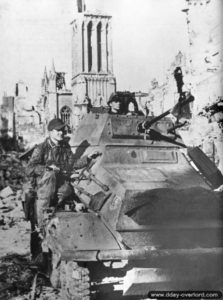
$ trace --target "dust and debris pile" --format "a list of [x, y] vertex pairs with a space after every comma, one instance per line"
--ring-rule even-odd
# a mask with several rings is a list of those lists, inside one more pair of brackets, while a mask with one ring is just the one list
[[29, 261], [28, 257], [12, 254], [13, 255], [8, 255], [0, 258], [0, 299], [8, 299], [13, 296], [17, 296], [29, 291], [32, 283], [33, 271], [29, 267]]
[[30, 231], [31, 233], [30, 223], [25, 220], [22, 202], [22, 188], [23, 184], [27, 179], [25, 174], [26, 162], [19, 159], [19, 153], [15, 152], [3, 152], [0, 157], [0, 300], [31, 300], [35, 299], [44, 300], [57, 300], [61, 299], [60, 295], [50, 285], [49, 280], [44, 274], [39, 274], [35, 290], [33, 290], [33, 281], [35, 276], [39, 271], [37, 267], [32, 264], [30, 257]]
[[25, 173], [26, 163], [25, 161], [21, 161], [19, 158], [19, 153], [18, 153], [14, 151], [10, 152], [1, 154], [0, 159], [0, 190], [1, 190], [8, 186], [14, 191], [16, 191], [22, 188], [22, 186], [23, 182], [26, 177]]

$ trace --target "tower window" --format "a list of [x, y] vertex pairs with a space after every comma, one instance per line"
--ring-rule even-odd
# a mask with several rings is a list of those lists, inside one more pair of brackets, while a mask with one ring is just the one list
[[60, 111], [62, 121], [66, 124], [71, 125], [71, 109], [67, 106], [65, 106], [61, 108], [61, 113]]
[[107, 72], [109, 68], [108, 65], [108, 58], [109, 54], [108, 43], [108, 30], [109, 32], [108, 23], [106, 26], [106, 68]]
[[85, 59], [84, 55], [85, 51], [85, 47], [84, 34], [84, 23], [83, 21], [82, 28], [82, 70], [84, 73], [85, 69]]
[[101, 34], [102, 26], [101, 22], [100, 22], [97, 27], [97, 53], [98, 71], [99, 73], [101, 70], [102, 62], [101, 47], [102, 49], [101, 44]]
[[92, 22], [90, 21], [87, 27], [87, 31], [88, 43], [88, 72], [90, 72], [92, 68]]

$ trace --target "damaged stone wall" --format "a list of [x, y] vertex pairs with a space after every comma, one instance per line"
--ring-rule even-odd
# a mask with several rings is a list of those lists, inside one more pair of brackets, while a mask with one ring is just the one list
[[11, 138], [13, 138], [14, 134], [14, 97], [10, 96], [3, 96], [2, 101], [1, 109], [0, 124], [1, 132], [1, 136], [8, 136]]
[[178, 89], [176, 76], [174, 75], [176, 70], [179, 68], [182, 73], [182, 87], [181, 85], [182, 92], [187, 91], [187, 92], [191, 92], [191, 87], [188, 78], [189, 69], [188, 66], [188, 61], [185, 53], [182, 53], [180, 50], [174, 58], [171, 64], [166, 73], [166, 80], [165, 84], [166, 88], [165, 87], [164, 103], [163, 108], [164, 106], [164, 111], [171, 108], [172, 107], [177, 103], [180, 96], [179, 90]]
[[19, 81], [16, 85], [16, 92], [14, 104], [15, 124], [15, 135], [17, 139], [22, 139], [25, 147], [31, 146], [43, 140], [43, 126], [40, 114], [34, 107], [32, 102], [29, 96], [28, 88], [23, 81]]
[[165, 78], [164, 82], [160, 84], [155, 78], [152, 80], [151, 85], [149, 89], [149, 97], [147, 101], [151, 103], [152, 109], [153, 114], [156, 116], [173, 107], [178, 101], [180, 95], [178, 91], [176, 80], [174, 77], [174, 71], [180, 67], [182, 71], [183, 75], [183, 87], [182, 91], [186, 91], [191, 92], [191, 86], [189, 78], [188, 79], [189, 69], [186, 54], [179, 51], [174, 57], [172, 62], [169, 67], [166, 71]]
[[46, 67], [45, 67], [43, 76], [41, 82], [41, 95], [39, 100], [37, 104], [37, 108], [40, 114], [43, 124], [44, 135], [48, 134], [47, 133], [47, 125], [50, 120], [56, 117], [61, 119], [70, 126], [72, 131], [74, 124], [73, 101], [72, 92], [66, 88], [65, 72], [57, 72], [55, 68], [54, 61], [48, 76]]
[[222, 113], [218, 112], [210, 114], [201, 114], [202, 110], [206, 107], [221, 101], [222, 97], [222, 86], [223, 82], [222, 67], [222, 8], [223, 4], [221, 0], [185, 0], [186, 8], [182, 11], [186, 13], [186, 19], [188, 30], [189, 54], [190, 81], [195, 99], [193, 106], [193, 117], [191, 126], [189, 132], [187, 142], [193, 145], [202, 145], [204, 150], [207, 154], [212, 152], [219, 169], [223, 172], [223, 138], [221, 125], [223, 118]]
[[3, 96], [2, 101], [0, 112], [0, 126], [1, 130], [0, 135], [1, 148], [7, 151], [11, 149], [18, 150], [22, 145], [22, 148], [31, 146], [39, 142], [42, 142], [43, 138], [44, 130], [42, 122], [40, 113], [35, 109], [30, 100], [28, 92], [28, 88], [23, 81], [18, 81], [20, 82], [16, 83], [15, 96]]
[[149, 101], [152, 105], [155, 116], [174, 106], [179, 98], [176, 81], [174, 77], [174, 71], [177, 67], [181, 68], [183, 76], [183, 91], [191, 92], [195, 100], [190, 106], [192, 113], [189, 130], [183, 130], [181, 131], [185, 144], [192, 146], [201, 146], [205, 152], [218, 166], [223, 173], [223, 144], [222, 127], [223, 115], [220, 108], [210, 113], [201, 113], [204, 109], [216, 103], [222, 104], [223, 93], [222, 54], [222, 10], [223, 4], [222, 0], [185, 0], [185, 7], [182, 8], [187, 26], [188, 40], [188, 53], [182, 53], [180, 52], [176, 55], [166, 73], [166, 80], [161, 84], [151, 87], [149, 91]]
[[206, 105], [215, 102], [218, 97], [222, 97], [222, 85], [223, 81], [222, 72], [222, 18], [221, 14], [222, 8], [222, 0], [186, 0], [187, 7], [186, 12], [186, 20], [188, 28], [189, 49], [190, 71], [191, 76], [190, 79], [193, 86], [195, 98], [197, 99], [194, 108], [194, 113], [196, 113], [202, 109]]

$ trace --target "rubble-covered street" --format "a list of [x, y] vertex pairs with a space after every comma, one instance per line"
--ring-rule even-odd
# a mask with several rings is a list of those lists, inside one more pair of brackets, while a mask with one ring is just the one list
[[24, 171], [25, 163], [19, 160], [19, 153], [13, 152], [9, 152], [1, 156], [0, 165], [0, 172], [1, 176], [0, 181], [1, 186], [0, 195], [0, 280], [0, 299], [3, 300], [11, 299], [18, 300], [34, 300], [38, 295], [38, 299], [45, 300], [50, 300], [57, 299], [57, 291], [54, 291], [50, 286], [48, 279], [42, 274], [38, 274], [36, 285], [34, 280], [38, 271], [36, 267], [31, 264], [29, 247], [30, 233], [30, 224], [24, 218], [24, 214], [22, 206], [22, 184], [25, 178]]
[[[12, 252], [16, 249], [18, 254], [23, 254], [27, 251], [28, 247], [24, 247], [26, 243], [25, 239], [23, 235], [28, 229], [27, 224], [24, 220], [24, 214], [22, 208], [22, 185], [25, 179], [25, 166], [22, 161], [19, 160], [19, 153], [13, 152], [9, 152], [2, 155], [0, 161], [0, 214], [1, 238], [0, 255], [2, 256], [7, 254], [7, 252]], [[8, 245], [6, 243], [12, 243], [12, 239], [14, 244]], [[13, 230], [13, 232], [8, 233], [8, 230]], [[22, 248], [20, 251], [20, 246]]]
[[[0, 225], [0, 238], [1, 242], [0, 249], [0, 300], [32, 300], [36, 299], [45, 300], [54, 300], [61, 299], [58, 294], [60, 292], [55, 290], [50, 286], [49, 280], [43, 274], [39, 273], [36, 267], [32, 264], [30, 259], [29, 244], [30, 227], [28, 222], [24, 221], [23, 214], [20, 204], [11, 212], [10, 216], [1, 210], [1, 217], [7, 221]], [[38, 273], [36, 285], [35, 282], [35, 277]]]

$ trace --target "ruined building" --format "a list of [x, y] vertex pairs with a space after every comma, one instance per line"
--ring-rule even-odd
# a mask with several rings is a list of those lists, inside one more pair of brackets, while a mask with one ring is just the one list
[[15, 97], [11, 96], [4, 95], [2, 99], [1, 111], [0, 120], [0, 129], [1, 127], [0, 137], [4, 137], [8, 136], [10, 138], [14, 138], [15, 136], [15, 122], [14, 103], [14, 98]]
[[154, 115], [158, 115], [169, 109], [175, 105], [178, 101], [180, 95], [177, 84], [175, 73], [178, 68], [182, 71], [183, 78], [182, 87], [182, 91], [191, 91], [191, 87], [188, 83], [188, 78], [189, 69], [187, 63], [186, 55], [180, 51], [174, 57], [172, 62], [166, 72], [164, 82], [159, 83], [155, 77], [150, 84], [148, 94], [149, 92], [148, 102], [151, 103], [152, 109]]
[[194, 93], [197, 100], [194, 109], [194, 113], [196, 113], [209, 103], [212, 103], [216, 101], [218, 97], [222, 97], [222, 85], [223, 81], [222, 72], [222, 17], [221, 13], [222, 9], [222, 0], [185, 0], [186, 4], [186, 8], [182, 11], [186, 14], [186, 19], [188, 31], [189, 53], [190, 72], [191, 76], [190, 78]]
[[[15, 92], [15, 96], [3, 96], [3, 103], [1, 106], [1, 116], [0, 120], [1, 124], [1, 138], [14, 139], [15, 143], [22, 140], [24, 143], [24, 145], [35, 143], [42, 139], [43, 129], [40, 114], [36, 111], [29, 98], [28, 88], [23, 81], [19, 81], [16, 85]], [[33, 137], [34, 133], [36, 138], [34, 142]]]
[[65, 72], [60, 72], [56, 71], [55, 66], [53, 61], [51, 69], [48, 76], [46, 66], [45, 68], [42, 80], [41, 81], [41, 98], [39, 103], [38, 108], [41, 112], [41, 114], [45, 124], [46, 124], [52, 119], [56, 117], [60, 118], [65, 122], [72, 127], [74, 123], [73, 108], [73, 100], [71, 91], [66, 88], [65, 76]]
[[[38, 111], [34, 107], [30, 98], [29, 93], [28, 87], [26, 85], [23, 81], [19, 81], [16, 85], [15, 96], [14, 108], [15, 118], [15, 134], [17, 139], [21, 137], [24, 141], [24, 144], [32, 144], [36, 143], [42, 139], [42, 134], [43, 130], [42, 126], [41, 117]], [[35, 141], [33, 141], [33, 137], [35, 134]]]
[[167, 72], [165, 83], [159, 84], [154, 79], [149, 90], [149, 100], [153, 106], [154, 114], [156, 115], [165, 111], [176, 103], [179, 97], [178, 90], [174, 76], [174, 70], [180, 66], [183, 74], [183, 90], [192, 92], [196, 100], [190, 105], [192, 114], [191, 125], [189, 131], [184, 133], [185, 143], [192, 146], [201, 146], [207, 155], [214, 160], [223, 173], [223, 162], [221, 158], [223, 157], [223, 136], [221, 126], [223, 119], [222, 109], [218, 108], [219, 112], [209, 117], [200, 117], [200, 113], [205, 108], [223, 99], [222, 91], [223, 82], [222, 65], [222, 0], [185, 0], [185, 5], [182, 9], [182, 17], [184, 17], [187, 25], [188, 47], [189, 50], [187, 54], [179, 52]]
[[189, 54], [190, 81], [193, 88], [193, 92], [195, 99], [193, 109], [194, 120], [191, 126], [189, 134], [194, 143], [196, 139], [198, 144], [203, 144], [203, 150], [207, 153], [212, 151], [215, 157], [213, 157], [222, 173], [223, 171], [223, 135], [221, 126], [223, 119], [223, 115], [219, 107], [219, 112], [210, 116], [205, 119], [204, 117], [199, 117], [199, 115], [206, 106], [209, 106], [223, 99], [222, 90], [223, 79], [222, 68], [222, 0], [185, 0], [186, 8], [182, 10], [186, 17], [187, 26], [188, 30]]
[[193, 113], [198, 114], [203, 107], [216, 101], [217, 99], [222, 97], [222, 85], [223, 81], [222, 68], [222, 17], [221, 13], [222, 9], [222, 0], [185, 0], [185, 6], [182, 10], [182, 18], [184, 13], [184, 15], [187, 26], [189, 52], [185, 57], [185, 53], [178, 53], [167, 71], [167, 77], [165, 82], [155, 87], [152, 84], [149, 91], [151, 97], [157, 99], [157, 101], [154, 105], [155, 114], [161, 113], [174, 104], [178, 100], [177, 86], [173, 75], [175, 68], [180, 67], [183, 72], [184, 90], [191, 91], [195, 97], [195, 101], [193, 105]]

